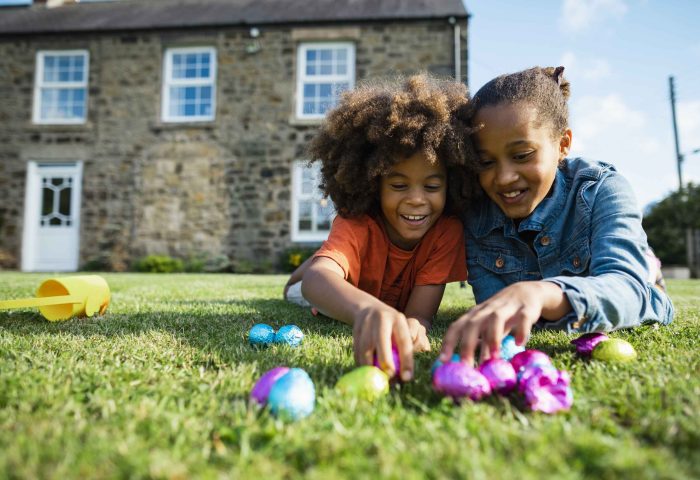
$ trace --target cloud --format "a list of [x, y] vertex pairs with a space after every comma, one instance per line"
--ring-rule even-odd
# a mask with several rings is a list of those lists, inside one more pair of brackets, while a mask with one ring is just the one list
[[618, 18], [623, 16], [628, 12], [628, 7], [624, 0], [565, 0], [562, 8], [561, 19], [562, 24], [565, 30], [577, 32], [581, 31], [587, 28], [597, 21], [602, 21], [608, 18]]
[[608, 61], [604, 59], [597, 58], [592, 60], [585, 59], [581, 59], [575, 54], [569, 51], [564, 53], [561, 58], [560, 65], [566, 66], [566, 77], [577, 83], [578, 79], [590, 81], [598, 81], [611, 77], [612, 70]]
[[685, 153], [700, 148], [700, 99], [693, 101], [686, 101], [677, 103], [677, 118], [681, 147]]

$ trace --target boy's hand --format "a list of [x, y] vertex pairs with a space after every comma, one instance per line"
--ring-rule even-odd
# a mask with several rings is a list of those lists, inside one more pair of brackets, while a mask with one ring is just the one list
[[392, 353], [392, 339], [398, 350], [401, 366], [400, 378], [404, 381], [410, 381], [413, 375], [413, 340], [407, 319], [404, 315], [391, 307], [384, 305], [379, 308], [370, 308], [360, 311], [353, 322], [353, 337], [355, 360], [358, 365], [373, 365], [375, 351], [379, 363], [390, 377], [394, 375], [396, 367], [393, 362]]
[[[482, 341], [482, 360], [489, 356], [498, 356], [502, 339], [507, 332], [513, 332], [518, 345], [524, 344], [530, 333], [531, 328], [547, 310], [551, 310], [554, 315], [558, 314], [560, 305], [553, 305], [564, 296], [560, 288], [553, 283], [538, 281], [534, 282], [521, 282], [510, 285], [489, 299], [473, 308], [450, 325], [444, 339], [439, 360], [444, 362], [449, 360], [457, 344], [460, 343], [460, 357], [471, 365], [474, 361], [474, 353], [478, 343]], [[566, 306], [570, 309], [567, 299]]]
[[407, 321], [413, 344], [413, 349], [414, 353], [426, 352], [432, 350], [427, 335], [427, 330], [424, 324], [415, 318], [408, 318]]

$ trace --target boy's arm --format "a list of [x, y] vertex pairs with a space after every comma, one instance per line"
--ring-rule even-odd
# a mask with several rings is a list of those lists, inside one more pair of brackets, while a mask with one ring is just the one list
[[303, 276], [302, 289], [303, 296], [322, 313], [332, 318], [353, 326], [353, 337], [356, 363], [363, 365], [372, 365], [375, 351], [381, 365], [385, 366], [388, 374], [393, 375], [394, 369], [392, 357], [392, 337], [398, 348], [401, 362], [401, 377], [405, 380], [411, 379], [413, 368], [413, 344], [405, 316], [375, 297], [361, 290], [345, 280], [342, 268], [332, 259], [325, 257], [316, 257], [308, 266]]
[[430, 351], [430, 344], [427, 337], [427, 332], [430, 328], [434, 317], [438, 309], [444, 293], [445, 287], [444, 283], [436, 285], [421, 285], [414, 287], [409, 298], [405, 311], [413, 341], [414, 351]]

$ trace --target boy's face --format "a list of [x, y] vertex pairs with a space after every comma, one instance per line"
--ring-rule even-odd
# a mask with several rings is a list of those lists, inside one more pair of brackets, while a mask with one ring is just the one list
[[559, 162], [567, 156], [570, 147], [572, 136], [570, 129], [555, 137], [552, 127], [549, 123], [538, 124], [537, 110], [526, 103], [522, 102], [514, 104], [504, 104], [484, 107], [478, 111], [474, 123], [484, 127], [475, 136], [477, 151], [479, 155], [482, 170], [479, 175], [479, 182], [485, 192], [501, 209], [507, 217], [518, 220], [529, 216], [546, 196], [553, 185]]
[[387, 230], [390, 241], [400, 248], [407, 250], [413, 249], [427, 232], [431, 226], [435, 224], [445, 208], [447, 187], [446, 168], [440, 163], [432, 166], [421, 151], [392, 166], [390, 172], [382, 176], [380, 182], [380, 201], [382, 214]]

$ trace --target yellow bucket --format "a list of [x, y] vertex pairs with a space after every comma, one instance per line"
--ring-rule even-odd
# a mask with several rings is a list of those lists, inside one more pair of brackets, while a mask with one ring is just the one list
[[76, 316], [84, 316], [91, 317], [96, 314], [104, 314], [110, 302], [111, 296], [109, 287], [104, 278], [96, 275], [78, 276], [46, 279], [37, 289], [36, 298], [0, 301], [0, 310], [18, 308], [39, 307], [40, 312], [48, 321], [66, 320]]

